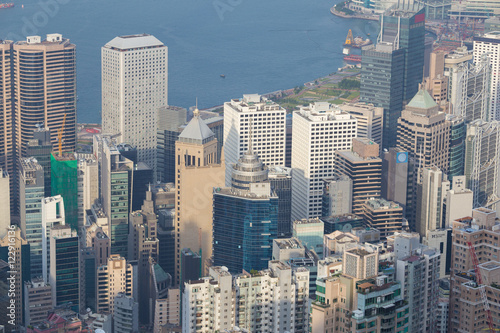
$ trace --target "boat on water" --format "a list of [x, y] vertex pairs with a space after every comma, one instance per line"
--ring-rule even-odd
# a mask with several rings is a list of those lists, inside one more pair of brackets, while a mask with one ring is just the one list
[[364, 46], [372, 44], [372, 41], [369, 39], [364, 39], [361, 37], [353, 37], [353, 34], [351, 29], [349, 29], [347, 37], [345, 42], [343, 45], [344, 47], [361, 48]]
[[14, 7], [15, 4], [13, 3], [0, 3], [0, 9], [2, 9]]
[[225, 74], [221, 74], [220, 76], [221, 78], [225, 78], [226, 77]]
[[343, 57], [344, 61], [349, 62], [353, 62], [360, 63], [362, 59], [361, 55], [348, 55]]

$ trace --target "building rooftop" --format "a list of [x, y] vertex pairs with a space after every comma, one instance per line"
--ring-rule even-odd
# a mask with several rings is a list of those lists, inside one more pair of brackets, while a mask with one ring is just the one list
[[319, 224], [323, 225], [324, 223], [318, 218], [309, 218], [311, 219], [306, 219], [296, 220], [292, 223], [295, 225], [300, 225], [315, 224]]
[[343, 150], [341, 151], [337, 151], [337, 154], [352, 162], [363, 162], [367, 161], [374, 162], [378, 162], [376, 161], [382, 162], [382, 160], [378, 157], [373, 156], [363, 157], [358, 154], [355, 152], [348, 150]]
[[426, 89], [420, 89], [417, 93], [412, 99], [407, 106], [422, 109], [427, 109], [432, 108], [437, 106], [437, 104], [434, 100], [430, 95]]
[[199, 116], [195, 115], [190, 121], [184, 129], [179, 136], [179, 141], [186, 142], [192, 142], [196, 143], [203, 144], [211, 140], [215, 135], [205, 122]]
[[386, 200], [382, 198], [372, 198], [365, 203], [365, 205], [371, 208], [376, 210], [381, 209], [385, 210], [392, 209], [397, 209], [402, 208], [400, 205], [395, 202]]
[[281, 249], [304, 249], [304, 247], [300, 241], [296, 238], [292, 237], [293, 238], [275, 239], [274, 240], [274, 241], [278, 246]]
[[146, 48], [164, 46], [164, 44], [152, 35], [146, 34], [139, 34], [135, 35], [129, 35], [116, 37], [109, 42], [103, 47], [107, 48], [121, 50], [123, 51], [131, 49]]

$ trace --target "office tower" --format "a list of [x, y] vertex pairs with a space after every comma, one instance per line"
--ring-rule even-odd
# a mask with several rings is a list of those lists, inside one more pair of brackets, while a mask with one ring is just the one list
[[316, 102], [293, 113], [293, 134], [292, 167], [294, 171], [292, 182], [292, 220], [322, 216], [323, 179], [334, 176], [335, 156], [335, 150], [350, 150], [352, 146], [352, 140], [357, 134], [357, 119], [328, 103], [322, 102]]
[[60, 196], [43, 198], [41, 202], [41, 220], [42, 226], [41, 230], [42, 246], [42, 276], [48, 284], [50, 271], [50, 261], [51, 257], [50, 242], [51, 229], [57, 226], [65, 225], [65, 212], [64, 199]]
[[37, 163], [37, 160], [33, 158], [20, 159], [20, 192], [20, 225], [23, 235], [26, 235], [26, 239], [30, 245], [31, 257], [31, 275], [34, 277], [41, 277], [43, 272], [42, 265], [42, 241], [43, 237], [42, 230], [42, 201], [44, 198], [44, 171], [41, 165]]
[[498, 212], [500, 207], [497, 202], [499, 198], [499, 190], [498, 182], [500, 174], [500, 124], [498, 121], [486, 122], [482, 120], [477, 120], [468, 125], [467, 131], [465, 161], [465, 175], [467, 180], [466, 185], [474, 194], [473, 207], [490, 207]]
[[380, 197], [381, 189], [382, 165], [382, 160], [378, 157], [379, 151], [379, 145], [368, 139], [360, 139], [356, 138], [352, 140], [352, 151], [343, 149], [336, 152], [336, 172], [337, 176], [344, 175], [348, 176], [352, 181], [353, 185], [352, 194], [352, 214], [361, 215], [363, 211], [362, 204], [372, 198], [376, 198]]
[[52, 297], [53, 307], [63, 304], [71, 302], [71, 307], [75, 312], [79, 312], [80, 306], [80, 252], [79, 239], [76, 231], [69, 226], [65, 225], [53, 226], [50, 232], [50, 268], [49, 283], [52, 288]]
[[34, 278], [33, 280], [24, 283], [23, 298], [24, 296], [24, 326], [34, 326], [43, 322], [47, 317], [49, 311], [52, 310], [52, 288], [41, 278]]
[[445, 108], [447, 108], [449, 78], [444, 75], [445, 52], [441, 50], [430, 52], [429, 71], [429, 76], [425, 80], [425, 84], [430, 94], [436, 103]]
[[10, 178], [8, 173], [0, 167], [0, 207], [3, 214], [0, 214], [0, 238], [3, 238], [7, 233], [7, 228], [11, 225], [10, 216]]
[[64, 208], [66, 215], [66, 224], [70, 226], [75, 230], [78, 230], [78, 163], [75, 153], [64, 153], [60, 155], [54, 151], [51, 155], [51, 188], [52, 196], [61, 195], [64, 200]]
[[157, 166], [157, 180], [163, 183], [175, 182], [175, 143], [181, 131], [178, 128], [186, 122], [187, 116], [187, 111], [185, 108], [174, 106], [163, 106], [158, 111], [158, 122], [157, 143], [158, 147]]
[[160, 184], [152, 188], [155, 207], [155, 211], [158, 215], [157, 232], [157, 236], [159, 243], [159, 254], [158, 263], [166, 272], [172, 276], [175, 275], [176, 258], [175, 243], [175, 202], [176, 194], [173, 182], [168, 184]]
[[128, 242], [130, 195], [132, 191], [132, 182], [134, 163], [121, 155], [114, 141], [110, 137], [104, 136], [100, 137], [94, 136], [94, 149], [97, 153], [98, 160], [100, 164], [100, 191], [101, 189], [100, 197], [104, 213], [109, 217], [109, 231], [108, 235], [111, 240], [111, 253], [127, 258], [128, 252]]
[[297, 220], [293, 222], [293, 231], [292, 235], [296, 238], [303, 244], [305, 248], [315, 252], [322, 259], [323, 250], [324, 223], [318, 218], [313, 219], [307, 219]]
[[444, 69], [444, 75], [449, 78], [448, 98], [451, 105], [453, 114], [465, 118], [467, 122], [471, 122], [477, 119], [482, 119], [486, 121], [494, 119], [489, 111], [489, 107], [491, 67], [487, 55], [483, 55], [474, 63], [472, 63], [473, 56], [472, 51], [468, 51], [466, 46], [458, 48], [453, 52], [446, 55]]
[[403, 100], [410, 100], [419, 90], [419, 84], [422, 80], [424, 63], [425, 35], [425, 9], [419, 6], [412, 6], [412, 9], [401, 8], [399, 5], [382, 15], [380, 21], [381, 29], [378, 38], [378, 43], [383, 42], [392, 43], [395, 49], [400, 49], [404, 50], [404, 65]]
[[404, 151], [408, 152], [409, 158], [415, 160], [415, 167], [419, 169], [416, 180], [419, 184], [421, 181], [422, 169], [431, 166], [436, 166], [444, 172], [448, 172], [449, 166], [450, 134], [451, 124], [446, 119], [445, 113], [439, 111], [439, 107], [429, 94], [425, 89], [420, 89], [406, 107], [398, 121], [397, 147]]
[[384, 149], [394, 146], [396, 142], [396, 128], [397, 120], [401, 114], [403, 106], [404, 90], [405, 51], [396, 47], [394, 43], [380, 42], [376, 46], [366, 47], [362, 49], [362, 65], [360, 95], [360, 101], [366, 103], [371, 103], [376, 107], [383, 108], [383, 141], [381, 145]]
[[376, 199], [372, 199], [365, 202], [362, 207], [363, 209], [362, 213], [364, 217], [365, 222], [369, 227], [378, 229], [380, 232], [380, 237], [384, 239], [395, 232], [403, 229], [403, 209], [399, 204], [380, 198]]
[[450, 188], [450, 183], [447, 179], [446, 175], [437, 167], [428, 167], [423, 168], [422, 183], [417, 185], [417, 195], [416, 230], [420, 235], [422, 237], [428, 237], [428, 231], [445, 228], [444, 221], [444, 213], [443, 206], [447, 192]]
[[33, 139], [29, 140], [27, 145], [26, 156], [29, 157], [34, 157], [37, 161], [43, 168], [44, 174], [44, 179], [45, 197], [51, 197], [51, 156], [52, 150], [51, 135], [50, 130], [46, 127], [41, 126], [37, 126], [36, 130], [33, 133]]
[[181, 252], [181, 258], [180, 281], [180, 288], [182, 292], [184, 289], [184, 284], [188, 281], [192, 280], [196, 280], [203, 276], [202, 265], [202, 258], [200, 254], [194, 252], [188, 248], [184, 248]]
[[324, 179], [323, 192], [323, 199], [322, 197], [323, 207], [322, 216], [324, 217], [344, 215], [352, 212], [352, 199], [353, 181], [347, 176], [342, 174], [336, 177], [332, 177]]
[[465, 158], [465, 143], [467, 128], [466, 122], [464, 118], [459, 116], [451, 115], [446, 116], [447, 121], [451, 124], [450, 131], [449, 158], [448, 179], [451, 180], [456, 176], [460, 176], [464, 174]]
[[189, 248], [200, 252], [203, 262], [212, 256], [212, 219], [213, 187], [224, 186], [224, 175], [225, 171], [224, 158], [221, 156], [221, 163], [216, 163], [219, 159], [217, 155], [218, 142], [214, 134], [200, 117], [199, 111], [195, 109], [194, 116], [180, 135], [176, 145], [176, 213], [174, 223], [176, 227], [176, 268], [175, 277], [176, 285], [179, 281], [180, 259], [180, 251], [184, 248]]
[[292, 151], [292, 143], [293, 123], [293, 114], [291, 113], [286, 115], [286, 138], [285, 159], [285, 166], [289, 168], [291, 168]]
[[338, 231], [349, 232], [354, 228], [359, 227], [365, 227], [364, 217], [349, 213], [348, 214], [329, 216], [325, 216], [320, 218], [324, 225], [324, 234], [326, 235], [338, 230]]
[[[13, 299], [15, 301], [15, 318], [9, 318], [9, 320], [14, 320], [14, 327], [8, 325], [13, 329], [18, 330], [23, 322], [23, 284], [31, 279], [30, 264], [30, 251], [29, 244], [22, 235], [21, 231], [18, 227], [13, 225], [9, 229], [7, 235], [0, 240], [0, 260], [2, 260], [8, 264], [8, 289], [9, 290], [13, 289], [13, 293], [12, 297], [9, 297], [9, 306]], [[8, 320], [5, 316], [2, 320]]]
[[[224, 117], [222, 117], [220, 113], [208, 111], [199, 111], [199, 116], [212, 131], [217, 139], [217, 156], [218, 158], [217, 163], [220, 163], [220, 159], [222, 155], [222, 147], [224, 143]], [[181, 128], [185, 127], [186, 125], [185, 123]]]
[[278, 236], [278, 221], [279, 199], [271, 190], [271, 185], [268, 179], [268, 169], [253, 150], [251, 141], [248, 150], [233, 167], [232, 182], [232, 188], [215, 188], [213, 195], [213, 260], [215, 266], [226, 266], [232, 274], [243, 271], [258, 270], [265, 268], [272, 255], [272, 240]]
[[383, 160], [382, 165], [382, 181], [381, 196], [390, 201], [395, 201], [403, 207], [405, 216], [412, 215], [408, 210], [412, 210], [412, 199], [416, 199], [416, 195], [410, 191], [413, 189], [408, 185], [412, 183], [413, 169], [414, 167], [413, 162], [408, 159], [408, 152], [402, 150], [398, 148], [391, 148], [387, 151], [384, 151], [382, 156]]
[[99, 266], [97, 269], [97, 305], [96, 312], [110, 313], [115, 314], [116, 298], [121, 292], [128, 296], [132, 296], [134, 292], [134, 267], [123, 258], [115, 254], [109, 257], [106, 265]]
[[453, 177], [451, 189], [446, 193], [445, 202], [445, 215], [444, 226], [448, 228], [451, 226], [452, 222], [460, 218], [469, 216], [472, 210], [473, 206], [473, 193], [470, 189], [466, 188], [466, 176], [456, 176]]
[[496, 60], [500, 54], [500, 31], [495, 31], [493, 32], [487, 33], [480, 37], [474, 37], [473, 57], [474, 63], [478, 68], [482, 65], [478, 65], [486, 59], [482, 55], [487, 55], [489, 59], [489, 64], [491, 67], [491, 71], [489, 87], [490, 93], [489, 120], [500, 120], [500, 96], [498, 91], [500, 78], [499, 74], [500, 66]]
[[95, 201], [99, 198], [99, 173], [97, 160], [93, 154], [77, 154], [77, 184], [78, 200], [77, 204], [78, 208], [78, 226], [82, 227], [87, 223], [85, 223], [87, 216], [87, 211], [90, 210]]
[[382, 150], [384, 125], [384, 109], [381, 107], [376, 107], [370, 103], [365, 103], [357, 102], [355, 103], [347, 103], [339, 106], [342, 110], [354, 116], [357, 120], [357, 137], [370, 139], [379, 145]]
[[139, 304], [135, 302], [133, 297], [120, 293], [115, 298], [115, 309], [114, 313], [113, 320], [114, 333], [131, 333], [138, 332], [139, 328]]
[[395, 262], [396, 274], [396, 280], [401, 283], [401, 291], [402, 295], [409, 306], [409, 332], [423, 333], [426, 332], [435, 332], [437, 321], [438, 283], [440, 275], [440, 252], [434, 249], [425, 248], [418, 252], [411, 253], [404, 258]]
[[274, 102], [264, 97], [257, 94], [245, 94], [242, 99], [234, 99], [224, 104], [224, 155], [226, 163], [226, 171], [225, 176], [226, 182], [226, 186], [230, 186], [232, 174], [232, 165], [236, 163], [241, 156], [246, 152], [249, 147], [250, 136], [253, 136], [253, 150], [261, 159], [265, 165], [285, 166], [286, 136], [286, 110]]
[[291, 177], [292, 169], [288, 167], [270, 166], [268, 168], [269, 172], [268, 177], [271, 187], [271, 191], [275, 193], [278, 197], [278, 237], [286, 237], [291, 235], [291, 210], [292, 176]]
[[159, 108], [168, 105], [168, 48], [152, 35], [142, 34], [116, 37], [104, 46], [101, 53], [102, 83], [102, 115], [103, 133], [109, 135], [121, 134], [116, 137], [118, 143], [129, 143], [137, 148], [139, 162], [144, 162], [156, 171], [158, 114]]
[[298, 238], [292, 237], [293, 238], [288, 238], [274, 239], [273, 242], [272, 256], [272, 260], [275, 260], [284, 262], [288, 262], [292, 258], [305, 258], [305, 254], [306, 250], [303, 244]]
[[97, 269], [98, 265], [97, 261], [96, 256], [97, 251], [90, 247], [85, 247], [82, 245], [80, 256], [81, 265], [80, 272], [80, 293], [81, 303], [86, 309], [90, 309], [92, 311], [96, 311], [97, 307]]
[[[452, 231], [452, 245], [450, 299], [449, 305], [450, 311], [449, 332], [461, 330], [468, 332], [488, 330], [487, 318], [481, 293], [479, 288], [484, 288], [492, 318], [499, 317], [498, 301], [500, 297], [499, 280], [500, 268], [495, 258], [498, 254], [499, 249], [497, 245], [490, 243], [496, 238], [500, 237], [499, 225], [495, 218], [496, 212], [485, 208], [479, 208], [472, 211], [472, 216], [459, 219], [453, 222]], [[470, 242], [475, 249], [484, 287], [478, 286], [478, 278], [474, 271], [473, 258], [469, 246]], [[494, 330], [499, 328], [498, 322], [494, 319], [493, 324]]]

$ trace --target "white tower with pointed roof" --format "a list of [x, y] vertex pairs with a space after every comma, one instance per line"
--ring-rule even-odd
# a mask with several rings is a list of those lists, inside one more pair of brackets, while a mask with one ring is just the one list
[[168, 105], [168, 48], [154, 36], [145, 34], [116, 37], [102, 48], [101, 62], [102, 76], [102, 119], [103, 133], [111, 135], [119, 134], [116, 138], [118, 143], [127, 142], [137, 147], [138, 160], [146, 163], [156, 171], [156, 160], [157, 148], [156, 133], [159, 108]]

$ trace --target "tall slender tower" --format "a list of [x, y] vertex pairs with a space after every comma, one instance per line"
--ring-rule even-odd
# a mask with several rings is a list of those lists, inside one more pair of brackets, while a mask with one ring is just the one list
[[218, 159], [217, 152], [218, 142], [215, 135], [201, 118], [196, 108], [193, 117], [180, 135], [176, 144], [176, 211], [174, 223], [176, 230], [175, 240], [176, 258], [175, 283], [179, 282], [181, 267], [181, 250], [188, 247], [195, 252], [199, 251], [203, 262], [212, 256], [212, 212], [213, 188], [224, 186], [225, 165], [223, 157], [220, 164], [217, 163]]
[[139, 162], [146, 162], [156, 173], [157, 147], [157, 125], [159, 108], [168, 105], [167, 93], [168, 89], [167, 77], [168, 48], [152, 35], [141, 34], [117, 37], [106, 44], [102, 49], [101, 59], [102, 77], [102, 122], [104, 134], [117, 135], [117, 143], [130, 143], [137, 148]]

